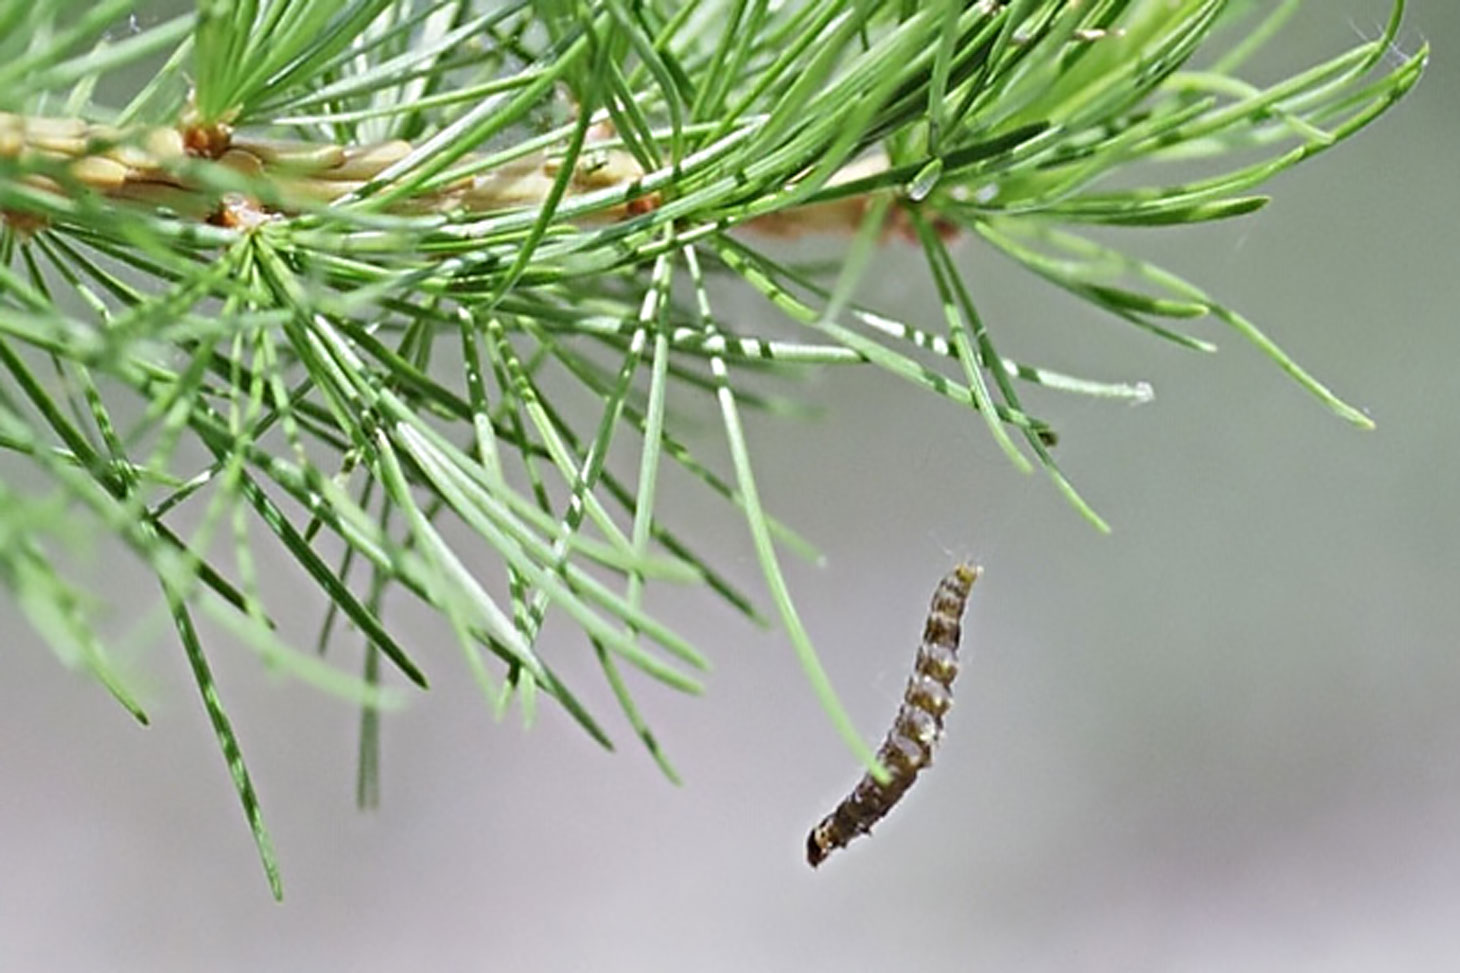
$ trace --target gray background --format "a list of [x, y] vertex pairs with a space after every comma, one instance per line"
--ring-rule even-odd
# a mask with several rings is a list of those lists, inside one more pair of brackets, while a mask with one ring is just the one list
[[[354, 712], [273, 677], [222, 640], [213, 653], [285, 867], [287, 904], [273, 905], [181, 656], [164, 632], [140, 664], [155, 725], [142, 731], [89, 682], [62, 669], [7, 605], [0, 621], [0, 970], [371, 969], [632, 970], [1442, 970], [1460, 954], [1460, 530], [1459, 387], [1460, 199], [1456, 4], [1427, 2], [1412, 9], [1401, 47], [1432, 41], [1438, 56], [1412, 99], [1355, 142], [1276, 182], [1270, 210], [1236, 223], [1122, 238], [1229, 298], [1380, 424], [1364, 434], [1329, 416], [1242, 341], [1211, 329], [1223, 353], [1205, 358], [1160, 345], [1041, 287], [972, 243], [959, 252], [1006, 354], [1084, 373], [1152, 380], [1159, 398], [1140, 408], [1046, 396], [1032, 402], [1062, 430], [1061, 463], [1117, 530], [1099, 537], [1039, 478], [1014, 473], [975, 418], [866, 370], [825, 373], [812, 381], [828, 412], [818, 423], [750, 422], [766, 501], [826, 550], [826, 567], [791, 566], [792, 586], [839, 690], [870, 741], [896, 704], [930, 587], [954, 557], [972, 553], [989, 569], [972, 602], [968, 667], [938, 766], [876, 835], [812, 873], [801, 858], [805, 831], [852, 783], [857, 771], [801, 678], [783, 634], [754, 631], [703, 595], [660, 591], [655, 605], [716, 660], [708, 696], [691, 701], [645, 685], [640, 698], [687, 781], [669, 787], [618, 723], [619, 755], [602, 754], [551, 708], [532, 732], [489, 718], [445, 639], [422, 639], [437, 688], [386, 725], [384, 808], [367, 816], [352, 810]], [[1267, 58], [1296, 67], [1377, 32], [1383, 2], [1311, 2]], [[737, 521], [679, 484], [664, 499], [676, 516], [697, 518], [748, 585], [756, 567]], [[892, 247], [877, 300], [936, 321], [917, 258]], [[571, 675], [592, 676], [563, 627], [553, 644]], [[120, 574], [117, 592], [153, 600], [145, 579]]]

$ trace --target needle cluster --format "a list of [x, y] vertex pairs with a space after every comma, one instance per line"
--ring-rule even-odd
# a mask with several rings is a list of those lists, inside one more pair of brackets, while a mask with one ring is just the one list
[[[1259, 185], [1363, 129], [1418, 81], [1427, 52], [1390, 59], [1405, 4], [1396, 0], [1384, 35], [1270, 85], [1244, 80], [1243, 63], [1298, 6], [1203, 0], [812, 0], [793, 4], [754, 0], [206, 0], [175, 18], [127, 0], [0, 0], [0, 587], [64, 660], [88, 670], [140, 721], [146, 714], [73, 556], [79, 537], [105, 537], [128, 566], [154, 576], [277, 892], [279, 884], [257, 797], [198, 626], [200, 614], [280, 669], [361, 704], [360, 799], [374, 799], [379, 710], [454, 670], [450, 657], [406, 637], [384, 608], [387, 596], [418, 601], [450, 627], [463, 669], [497, 709], [551, 699], [605, 747], [610, 734], [557, 671], [567, 647], [538, 639], [550, 610], [580, 630], [628, 724], [668, 774], [674, 773], [639, 709], [626, 669], [679, 691], [697, 692], [707, 659], [644, 605], [650, 581], [705, 585], [753, 621], [763, 616], [687, 524], [661, 514], [655, 491], [662, 468], [678, 466], [745, 520], [772, 603], [830, 719], [868, 766], [876, 762], [835, 697], [784, 582], [779, 558], [816, 552], [761, 504], [742, 413], [804, 408], [794, 377], [813, 365], [882, 369], [985, 426], [1019, 469], [1041, 468], [1082, 513], [1101, 524], [1056, 465], [1054, 423], [1025, 405], [1030, 389], [1144, 402], [1148, 384], [1077, 377], [1004, 356], [946, 242], [966, 235], [1149, 335], [1198, 351], [1212, 348], [1193, 328], [1210, 318], [1245, 338], [1343, 418], [1367, 423], [1242, 316], [1194, 284], [1092, 238], [1089, 227], [1155, 227], [1239, 217], [1265, 204]], [[853, 300], [858, 278], [889, 234], [919, 247], [944, 313], [930, 322]], [[279, 601], [256, 564], [262, 552], [328, 607], [314, 653], [278, 628]], [[839, 233], [846, 245], [840, 273], [825, 279], [774, 256], [764, 234]], [[725, 312], [708, 280], [727, 276], [799, 325], [792, 339]], [[731, 462], [706, 461], [677, 416], [697, 397], [714, 401]], [[1214, 174], [1194, 182], [1170, 177], [1166, 163], [1198, 159]], [[362, 646], [358, 674], [341, 669], [341, 641]]]

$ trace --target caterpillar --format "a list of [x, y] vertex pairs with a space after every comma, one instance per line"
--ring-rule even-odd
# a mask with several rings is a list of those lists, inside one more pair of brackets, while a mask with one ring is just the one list
[[921, 770], [931, 763], [932, 751], [943, 731], [943, 719], [952, 703], [952, 684], [957, 673], [961, 623], [970, 589], [981, 573], [982, 568], [962, 562], [940, 581], [935, 590], [914, 665], [900, 707], [877, 753], [877, 760], [892, 775], [886, 783], [879, 782], [871, 773], [865, 774], [846, 798], [810, 832], [807, 842], [807, 861], [815, 869], [830, 853], [871, 830], [905, 794]]

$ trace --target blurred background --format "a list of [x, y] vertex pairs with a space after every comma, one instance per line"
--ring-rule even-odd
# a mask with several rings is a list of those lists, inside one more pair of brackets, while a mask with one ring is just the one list
[[[385, 724], [383, 807], [366, 815], [353, 809], [356, 713], [268, 675], [251, 657], [216, 639], [213, 656], [283, 864], [287, 902], [271, 902], [230, 783], [174, 640], [161, 624], [144, 666], [153, 727], [142, 730], [88, 680], [63, 670], [7, 603], [0, 616], [0, 970], [703, 970], [1331, 971], [1452, 969], [1460, 952], [1460, 434], [1460, 265], [1459, 6], [1414, 3], [1400, 46], [1435, 46], [1430, 73], [1407, 101], [1355, 141], [1277, 180], [1269, 209], [1237, 222], [1116, 238], [1197, 281], [1251, 316], [1305, 365], [1379, 423], [1366, 434], [1329, 415], [1250, 346], [1211, 327], [1222, 353], [1203, 357], [1158, 343], [1053, 292], [970, 241], [959, 252], [1005, 355], [1088, 375], [1151, 380], [1158, 398], [1140, 408], [1046, 395], [1030, 403], [1061, 430], [1060, 464], [1116, 529], [1099, 536], [1038, 476], [1019, 476], [990, 442], [980, 420], [868, 370], [823, 372], [812, 380], [826, 415], [812, 422], [750, 421], [764, 500], [825, 550], [826, 566], [790, 565], [792, 589], [835, 683], [868, 741], [878, 739], [895, 709], [933, 584], [959, 556], [988, 569], [972, 598], [958, 698], [937, 764], [879, 831], [812, 872], [803, 861], [805, 834], [859, 775], [803, 679], [782, 632], [759, 632], [703, 594], [661, 589], [655, 606], [715, 660], [707, 696], [689, 700], [644, 684], [639, 700], [686, 782], [669, 786], [618, 722], [618, 754], [602, 753], [551, 706], [529, 733], [515, 716], [494, 724], [447, 640], [421, 646], [436, 688]], [[1381, 31], [1382, 0], [1310, 2], [1267, 53], [1259, 77], [1310, 64]], [[674, 480], [663, 502], [724, 553], [738, 581], [755, 588], [758, 573], [741, 523]], [[938, 318], [916, 254], [890, 245], [873, 300], [928, 322]], [[580, 684], [598, 681], [580, 642], [563, 627], [555, 657]], [[147, 579], [120, 575], [116, 596], [154, 601]], [[299, 625], [320, 606], [301, 599]]]

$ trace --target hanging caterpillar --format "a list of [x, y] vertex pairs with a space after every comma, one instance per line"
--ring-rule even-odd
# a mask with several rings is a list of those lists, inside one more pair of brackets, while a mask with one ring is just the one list
[[962, 562], [940, 581], [933, 595], [923, 635], [901, 705], [876, 757], [879, 763], [889, 771], [890, 779], [883, 784], [869, 773], [864, 775], [849, 795], [808, 834], [806, 859], [814, 869], [832, 852], [871, 830], [872, 826], [885, 817], [913, 783], [921, 769], [931, 764], [932, 751], [942, 733], [943, 719], [952, 702], [952, 683], [958, 671], [957, 653], [961, 634], [961, 623], [970, 589], [982, 572], [979, 567]]

